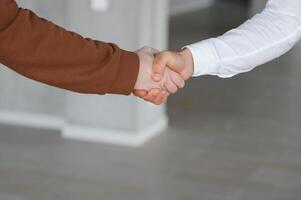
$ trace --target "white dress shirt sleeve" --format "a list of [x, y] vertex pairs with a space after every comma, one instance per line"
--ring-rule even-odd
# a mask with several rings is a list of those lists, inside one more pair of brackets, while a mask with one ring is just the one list
[[239, 27], [228, 32], [222, 36], [202, 41], [198, 43], [186, 46], [192, 53], [194, 61], [194, 76], [207, 75], [214, 75], [224, 78], [232, 77], [237, 74], [250, 71], [256, 67], [272, 60], [282, 55], [288, 51], [298, 42], [301, 37], [301, 0], [269, 0], [266, 7], [263, 12], [249, 20]]

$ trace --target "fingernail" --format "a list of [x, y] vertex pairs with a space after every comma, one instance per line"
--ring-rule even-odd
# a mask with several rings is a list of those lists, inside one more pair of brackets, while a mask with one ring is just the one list
[[161, 78], [160, 74], [155, 74], [154, 73], [153, 78], [155, 81], [160, 81], [161, 79]]

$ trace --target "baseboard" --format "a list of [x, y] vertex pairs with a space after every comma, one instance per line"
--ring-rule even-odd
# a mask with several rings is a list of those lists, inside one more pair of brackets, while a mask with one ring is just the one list
[[11, 125], [15, 125], [27, 127], [44, 129], [55, 130], [61, 130], [64, 125], [64, 120], [61, 119], [57, 117], [54, 117], [47, 115], [32, 113], [16, 111], [9, 111], [1, 110], [0, 113], [0, 123]]
[[68, 139], [72, 139], [93, 142], [106, 143], [110, 144], [127, 146], [132, 147], [137, 147], [141, 146], [149, 140], [159, 134], [163, 131], [168, 128], [168, 121], [167, 117], [163, 117], [149, 127], [143, 131], [137, 132], [130, 132], [110, 130], [104, 130], [100, 128], [92, 128], [83, 126], [79, 126], [67, 124], [64, 120], [59, 118], [46, 115], [32, 113], [12, 111], [6, 111], [0, 110], [0, 123], [5, 124], [35, 128], [61, 131], [63, 138]]
[[161, 133], [168, 127], [168, 118], [164, 117], [148, 128], [143, 131], [137, 132], [113, 131], [115, 130], [102, 130], [97, 128], [93, 128], [80, 126], [66, 125], [63, 130], [63, 137], [67, 139], [71, 139], [87, 141], [92, 142], [109, 143], [110, 144], [126, 146], [135, 147], [139, 147], [146, 143], [150, 139]]

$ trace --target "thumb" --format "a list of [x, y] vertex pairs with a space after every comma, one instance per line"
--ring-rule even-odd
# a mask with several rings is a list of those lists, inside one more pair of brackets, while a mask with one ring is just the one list
[[155, 57], [152, 69], [152, 79], [157, 82], [161, 81], [164, 76], [165, 69], [168, 65], [168, 64], [172, 58], [172, 57], [171, 53], [167, 52], [163, 52], [161, 53], [160, 53]]

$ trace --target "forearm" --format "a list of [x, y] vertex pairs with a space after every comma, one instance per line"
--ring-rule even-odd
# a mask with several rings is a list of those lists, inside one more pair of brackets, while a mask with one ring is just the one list
[[216, 75], [224, 78], [233, 76], [240, 73], [247, 72], [258, 66], [274, 59], [282, 55], [288, 51], [297, 43], [301, 36], [301, 1], [297, 0], [281, 1], [283, 0], [270, 0], [268, 6], [262, 13], [257, 15], [252, 19], [248, 21], [236, 29], [232, 30], [220, 37], [206, 40], [196, 44], [188, 46], [193, 55], [195, 66], [195, 76], [204, 75]]
[[30, 11], [18, 8], [14, 1], [8, 0], [0, 1], [0, 25], [1, 29], [0, 34], [0, 62], [15, 71], [29, 78], [57, 87], [77, 92], [99, 94], [111, 93], [122, 94], [130, 94], [134, 87], [139, 69], [139, 57], [134, 53], [122, 50], [116, 45], [84, 38], [75, 33], [69, 32], [44, 19], [40, 18]]

